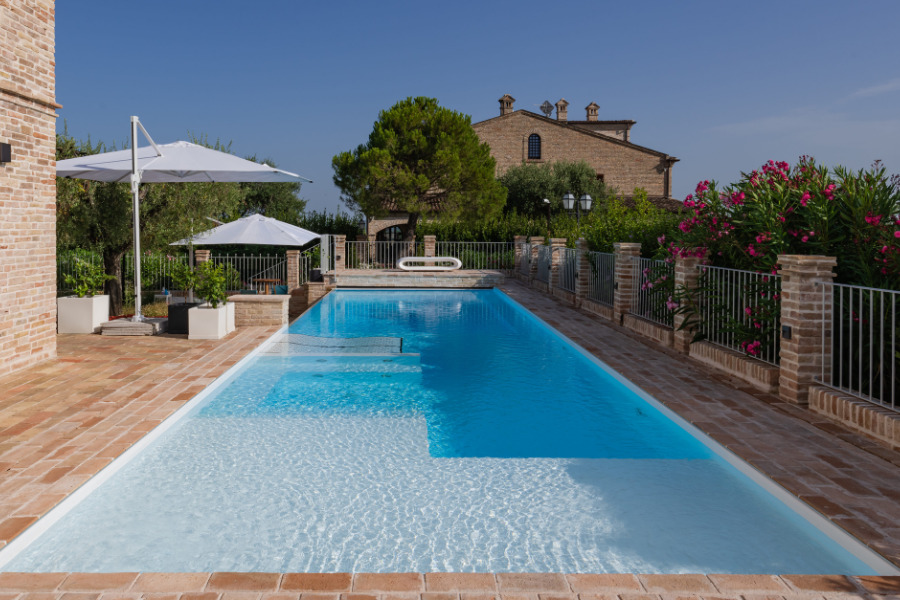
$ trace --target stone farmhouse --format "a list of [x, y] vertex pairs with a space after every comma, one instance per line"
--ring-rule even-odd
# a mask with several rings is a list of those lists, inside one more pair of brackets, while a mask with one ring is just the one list
[[[672, 181], [672, 167], [679, 160], [669, 154], [631, 143], [631, 128], [636, 124], [635, 120], [599, 120], [599, 106], [593, 102], [586, 106], [586, 120], [568, 120], [568, 104], [564, 98], [555, 103], [556, 119], [551, 118], [553, 107], [546, 101], [542, 107], [545, 114], [538, 114], [525, 110], [514, 110], [514, 98], [507, 93], [500, 100], [500, 116], [473, 124], [473, 128], [480, 139], [491, 147], [491, 153], [497, 164], [497, 176], [501, 175], [511, 167], [523, 164], [536, 164], [560, 161], [586, 161], [596, 172], [596, 177], [628, 199], [636, 186], [645, 189], [650, 200], [661, 207], [676, 209], [682, 204], [671, 197]], [[407, 223], [407, 213], [392, 212], [386, 218], [372, 220], [368, 225], [368, 238], [374, 240], [401, 240]]]
[[55, 143], [56, 109], [61, 108], [55, 101], [55, 9], [53, 0], [20, 0], [0, 3], [0, 375], [56, 356], [56, 222]]
[[628, 198], [636, 186], [644, 188], [652, 200], [664, 203], [671, 198], [672, 167], [678, 159], [665, 153], [631, 143], [631, 128], [637, 123], [632, 120], [599, 120], [598, 113], [600, 107], [592, 101], [586, 108], [586, 120], [568, 120], [568, 102], [562, 98], [555, 104], [556, 118], [550, 118], [552, 108], [547, 101], [542, 108], [546, 113], [541, 115], [525, 110], [514, 110], [514, 98], [508, 94], [499, 99], [501, 115], [472, 125], [481, 140], [489, 145], [500, 175], [511, 167], [527, 163], [544, 163], [560, 161], [586, 161], [596, 172], [598, 178]]

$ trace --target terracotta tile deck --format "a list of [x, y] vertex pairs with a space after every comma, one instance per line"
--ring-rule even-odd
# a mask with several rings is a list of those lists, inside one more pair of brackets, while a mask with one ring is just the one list
[[[72, 335], [59, 337], [59, 358], [0, 379], [0, 545], [5, 544], [273, 333], [276, 328], [243, 328], [222, 341], [190, 341], [184, 336], [129, 338]], [[512, 281], [503, 287], [511, 296], [681, 415], [892, 561], [900, 565], [900, 453], [890, 451], [807, 412], [750, 389], [677, 354], [665, 350], [599, 318], [572, 310], [558, 301]], [[0, 600], [111, 600], [116, 599], [233, 600], [558, 600], [730, 598], [748, 600], [768, 598], [900, 600], [900, 578], [780, 575], [477, 574], [445, 573], [413, 574], [137, 573], [95, 574], [73, 573], [46, 574], [0, 573]]]

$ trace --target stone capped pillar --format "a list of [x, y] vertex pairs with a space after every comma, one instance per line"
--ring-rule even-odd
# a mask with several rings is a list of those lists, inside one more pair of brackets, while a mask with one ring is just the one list
[[207, 249], [195, 249], [194, 252], [195, 264], [199, 265], [200, 264], [209, 261], [211, 256], [211, 251]]
[[424, 257], [435, 257], [436, 245], [436, 236], [432, 235], [425, 235], [424, 238]]
[[544, 237], [540, 236], [532, 236], [529, 241], [532, 245], [531, 250], [531, 259], [529, 275], [529, 281], [533, 280], [536, 276], [538, 252], [538, 246], [542, 245], [544, 241]]
[[584, 238], [579, 238], [576, 243], [576, 261], [575, 288], [576, 306], [580, 306], [583, 301], [588, 297], [590, 285], [591, 269], [588, 254], [589, 250], [587, 242]]
[[635, 285], [634, 274], [634, 261], [641, 256], [641, 243], [614, 243], [615, 263], [615, 284], [613, 308], [613, 319], [619, 323], [623, 321], [624, 315], [630, 312]]
[[289, 250], [286, 252], [287, 286], [289, 292], [300, 287], [300, 275], [299, 271], [300, 263], [300, 250]]
[[814, 382], [814, 378], [822, 373], [823, 358], [830, 365], [831, 339], [830, 323], [828, 317], [832, 311], [832, 294], [826, 293], [824, 284], [830, 284], [834, 277], [833, 269], [836, 265], [836, 258], [826, 256], [778, 255], [778, 263], [781, 267], [781, 332], [779, 394], [784, 400], [801, 405], [807, 405], [809, 388]]
[[[674, 268], [674, 283], [676, 291], [688, 293], [692, 299], [696, 299], [696, 293], [700, 272], [699, 266], [701, 261], [700, 257], [676, 257]], [[690, 316], [685, 314], [674, 314], [674, 347], [676, 351], [688, 354], [690, 350], [690, 345], [696, 329], [692, 328], [680, 329], [682, 325]]]
[[341, 271], [346, 270], [345, 258], [346, 250], [346, 235], [333, 235], [334, 243], [334, 261], [335, 271]]

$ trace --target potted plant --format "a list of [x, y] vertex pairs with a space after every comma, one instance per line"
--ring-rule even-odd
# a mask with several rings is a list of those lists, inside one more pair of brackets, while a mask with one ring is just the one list
[[[189, 310], [194, 307], [199, 306], [200, 302], [187, 302], [187, 297], [183, 303], [168, 305], [168, 332], [178, 334], [189, 334]], [[183, 290], [187, 293], [195, 289], [197, 282], [196, 272], [188, 265], [179, 261], [173, 263], [170, 273], [173, 285], [177, 288]]]
[[100, 265], [96, 265], [76, 257], [74, 264], [74, 273], [64, 275], [65, 282], [71, 285], [76, 296], [59, 297], [57, 301], [58, 313], [58, 333], [93, 333], [99, 331], [103, 323], [109, 321], [109, 296], [101, 293], [104, 282], [114, 278], [105, 273]]
[[196, 280], [195, 288], [199, 296], [206, 301], [204, 306], [197, 306], [189, 309], [189, 339], [220, 339], [234, 330], [234, 306], [227, 303], [225, 270], [223, 266], [208, 261], [200, 264], [194, 269]]

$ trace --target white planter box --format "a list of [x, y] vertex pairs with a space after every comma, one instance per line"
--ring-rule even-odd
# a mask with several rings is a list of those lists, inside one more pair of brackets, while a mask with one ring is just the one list
[[235, 319], [235, 305], [233, 302], [229, 302], [224, 305], [226, 312], [226, 333], [229, 334], [236, 330]]
[[228, 334], [227, 327], [227, 309], [223, 305], [215, 308], [200, 306], [189, 309], [188, 314], [188, 335], [189, 339], [219, 339], [223, 338]]
[[109, 295], [97, 295], [90, 297], [61, 297], [57, 298], [58, 333], [92, 333], [99, 332], [102, 324], [109, 320]]

